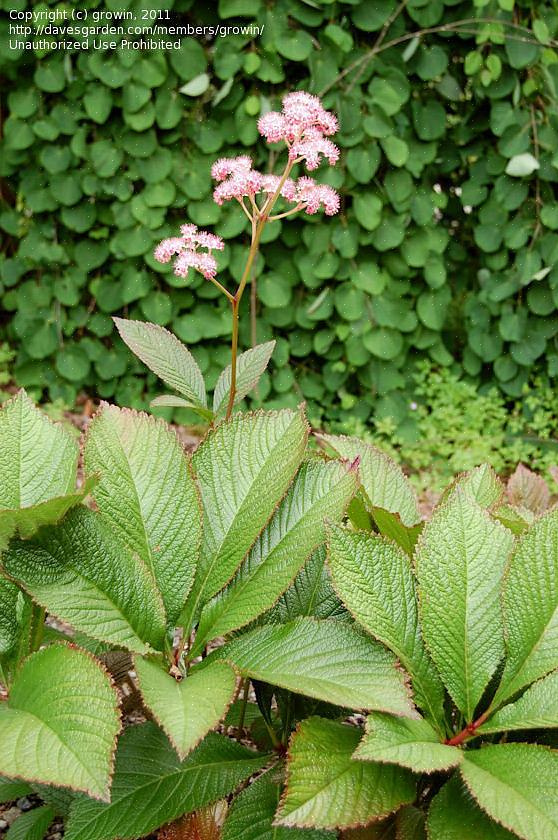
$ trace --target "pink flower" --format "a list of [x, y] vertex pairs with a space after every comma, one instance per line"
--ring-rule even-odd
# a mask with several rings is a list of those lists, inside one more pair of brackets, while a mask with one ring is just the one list
[[258, 131], [267, 141], [272, 143], [279, 142], [285, 139], [286, 127], [285, 119], [283, 115], [277, 112], [272, 111], [262, 116], [258, 121]]
[[[164, 239], [155, 249], [154, 256], [157, 261], [164, 264], [169, 262], [173, 256], [177, 257], [174, 264], [174, 273], [178, 276], [186, 276], [189, 268], [195, 269], [207, 278], [214, 278], [217, 272], [216, 258], [212, 255], [211, 250], [224, 250], [224, 241], [217, 235], [203, 231], [198, 231], [197, 225], [185, 224], [180, 227], [182, 236]], [[197, 251], [198, 247], [206, 248], [206, 252]]]
[[298, 179], [296, 183], [296, 198], [297, 202], [303, 205], [303, 208], [307, 214], [312, 215], [318, 212], [323, 205], [326, 215], [334, 215], [339, 211], [340, 203], [340, 198], [338, 193], [332, 188], [326, 185], [317, 184], [311, 177], [303, 176]]
[[[272, 195], [277, 189], [281, 180], [279, 176], [273, 175], [262, 175], [261, 191]], [[287, 178], [282, 186], [280, 195], [288, 201], [292, 202], [296, 201], [296, 187], [295, 182], [291, 179]]]
[[214, 179], [220, 182], [214, 191], [213, 197], [217, 204], [221, 205], [226, 201], [234, 199], [241, 201], [244, 197], [252, 197], [261, 190], [262, 174], [252, 168], [252, 159], [247, 156], [240, 156], [236, 158], [224, 158], [217, 161], [212, 168], [212, 175]]
[[303, 130], [315, 127], [327, 136], [335, 133], [338, 129], [337, 119], [331, 112], [327, 112], [323, 107], [321, 101], [318, 97], [300, 91], [286, 95], [282, 102], [282, 112], [289, 128]]
[[324, 136], [319, 130], [313, 128], [306, 131], [301, 139], [293, 143], [289, 150], [289, 158], [293, 161], [300, 157], [306, 162], [306, 166], [309, 171], [317, 169], [321, 161], [320, 155], [324, 155], [328, 160], [331, 165], [335, 165], [339, 157], [339, 148]]
[[334, 114], [325, 110], [319, 98], [304, 92], [294, 92], [284, 97], [282, 104], [282, 112], [270, 112], [261, 117], [258, 123], [258, 131], [270, 142], [285, 141], [289, 147], [289, 157], [293, 162], [297, 157], [305, 160], [309, 170], [317, 168], [320, 162], [320, 155], [324, 155], [333, 166], [339, 158], [339, 150], [327, 137], [338, 131], [338, 121]]
[[222, 181], [229, 176], [234, 175], [245, 170], [250, 170], [252, 167], [252, 159], [248, 156], [239, 156], [234, 158], [222, 158], [217, 160], [213, 165], [211, 171], [211, 175], [214, 180]]

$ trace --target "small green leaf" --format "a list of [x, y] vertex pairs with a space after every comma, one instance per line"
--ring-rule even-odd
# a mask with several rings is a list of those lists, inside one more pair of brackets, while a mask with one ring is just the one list
[[192, 97], [201, 96], [208, 88], [210, 83], [210, 79], [207, 73], [202, 73], [192, 79], [184, 85], [179, 88], [179, 92], [185, 95]]
[[47, 805], [27, 811], [17, 818], [11, 826], [5, 836], [5, 840], [43, 840], [48, 829], [55, 817], [55, 810], [51, 807]]
[[523, 153], [514, 156], [510, 159], [506, 167], [505, 173], [513, 177], [523, 177], [528, 176], [540, 168], [540, 165], [537, 159], [530, 153]]
[[9, 652], [14, 646], [17, 640], [19, 632], [19, 624], [18, 620], [17, 609], [19, 594], [19, 588], [13, 583], [0, 576], [0, 656]]
[[[266, 369], [275, 347], [276, 341], [270, 341], [245, 351], [238, 356], [236, 367], [237, 374], [235, 399], [234, 404], [240, 402], [257, 384], [261, 376]], [[216, 416], [223, 414], [227, 406], [230, 392], [232, 366], [228, 365], [222, 372], [215, 387], [213, 399], [213, 411]]]
[[417, 773], [430, 773], [446, 770], [459, 764], [463, 756], [463, 750], [441, 743], [438, 735], [426, 720], [422, 719], [415, 720], [378, 713], [373, 713], [368, 716], [365, 735], [354, 754], [354, 758], [361, 760], [400, 765], [408, 768]]
[[477, 731], [481, 733], [493, 733], [501, 731], [553, 728], [558, 727], [558, 671], [555, 671], [531, 685], [516, 702], [505, 706], [490, 717]]

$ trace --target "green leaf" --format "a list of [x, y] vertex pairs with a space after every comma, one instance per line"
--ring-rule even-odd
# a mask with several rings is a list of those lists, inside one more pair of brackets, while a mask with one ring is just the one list
[[2, 746], [0, 757], [0, 772], [9, 776], [85, 792], [93, 798], [108, 800], [116, 740], [120, 727], [117, 694], [108, 675], [93, 657], [81, 650], [63, 645], [53, 645], [33, 654], [20, 668], [11, 687], [8, 701], [0, 705], [0, 739]]
[[302, 616], [319, 618], [348, 617], [348, 614], [332, 588], [330, 577], [325, 567], [326, 554], [325, 547], [320, 547], [305, 564], [293, 582], [270, 611], [262, 618], [267, 623], [277, 623], [282, 624]]
[[116, 318], [113, 318], [121, 337], [131, 350], [161, 379], [195, 405], [204, 408], [208, 407], [204, 380], [200, 368], [189, 350], [171, 333], [161, 326], [145, 322]]
[[236, 686], [236, 676], [233, 670], [226, 662], [216, 661], [190, 673], [182, 681], [178, 681], [163, 669], [158, 663], [136, 656], [133, 661], [144, 703], [164, 730], [182, 760], [224, 716], [232, 700]]
[[202, 549], [194, 583], [183, 618], [190, 622], [201, 605], [215, 595], [231, 578], [271, 516], [290, 484], [303, 456], [307, 439], [307, 426], [302, 411], [286, 410], [274, 413], [260, 412], [248, 415], [237, 415], [213, 429], [194, 453], [193, 464], [201, 491], [204, 520]]
[[192, 655], [196, 655], [205, 641], [228, 634], [233, 630], [245, 625], [262, 613], [271, 608], [297, 575], [304, 563], [318, 546], [325, 541], [325, 521], [340, 521], [357, 486], [357, 476], [355, 471], [336, 461], [326, 463], [315, 461], [303, 464], [278, 509], [228, 586], [203, 609]]
[[494, 706], [513, 696], [516, 692], [558, 667], [558, 552], [556, 548], [558, 541], [558, 511], [552, 511], [533, 525], [519, 540], [505, 577], [503, 596], [504, 623], [506, 634], [507, 658], [501, 682], [494, 699]]
[[[275, 347], [276, 341], [271, 341], [250, 349], [240, 354], [237, 359], [236, 368], [237, 375], [235, 399], [234, 404], [240, 402], [257, 384], [261, 376], [266, 369]], [[213, 412], [217, 417], [224, 412], [228, 403], [230, 391], [232, 366], [228, 365], [222, 372], [215, 387], [213, 399]]]
[[268, 771], [250, 784], [239, 796], [234, 799], [223, 826], [222, 840], [283, 840], [334, 840], [337, 834], [320, 830], [284, 828], [273, 825], [274, 816], [280, 801], [282, 786], [282, 774], [274, 769]]
[[546, 840], [558, 834], [558, 788], [555, 781], [558, 776], [558, 752], [531, 744], [509, 743], [489, 746], [479, 750], [467, 751], [460, 769], [466, 785], [479, 804], [493, 819], [526, 840]]
[[432, 800], [427, 820], [428, 836], [434, 840], [513, 840], [516, 836], [491, 820], [476, 804], [458, 776], [454, 775], [441, 789]]
[[162, 731], [150, 723], [129, 727], [120, 738], [110, 804], [101, 804], [85, 799], [76, 800], [72, 806], [64, 840], [131, 840], [149, 833], [164, 824], [184, 814], [201, 808], [227, 795], [259, 769], [268, 759], [220, 735], [212, 733], [181, 763]]
[[331, 527], [329, 534], [329, 565], [335, 590], [357, 621], [372, 635], [392, 650], [411, 677], [417, 703], [425, 712], [434, 724], [443, 720], [443, 687], [423, 643], [419, 624], [417, 598], [410, 559], [402, 550], [389, 540], [364, 533], [355, 532], [339, 527]]
[[489, 718], [477, 731], [481, 733], [493, 733], [501, 731], [553, 728], [558, 726], [558, 671], [555, 671], [531, 685], [516, 702], [505, 706]]
[[406, 718], [399, 718], [380, 713], [373, 713], [368, 716], [365, 735], [354, 754], [355, 759], [400, 765], [408, 768], [417, 773], [431, 773], [446, 770], [459, 764], [463, 756], [463, 750], [441, 743], [438, 734], [425, 719], [414, 720]]
[[396, 667], [396, 659], [391, 653], [344, 622], [301, 618], [284, 625], [260, 627], [227, 644], [220, 654], [239, 668], [243, 675], [334, 704], [355, 709], [387, 711], [397, 715], [416, 717], [406, 683], [406, 675]]
[[371, 445], [352, 437], [325, 435], [318, 435], [318, 440], [323, 441], [335, 451], [338, 455], [351, 461], [359, 458], [359, 470], [363, 487], [371, 507], [380, 508], [399, 515], [403, 524], [407, 526], [414, 526], [420, 519], [416, 496], [411, 486], [400, 467], [380, 450]]
[[23, 782], [7, 779], [0, 776], [0, 805], [18, 799], [21, 797], [27, 796], [33, 793], [33, 788], [25, 782]]
[[0, 576], [0, 656], [9, 652], [14, 646], [17, 640], [19, 632], [19, 625], [17, 613], [17, 608], [19, 596], [19, 588], [13, 583]]
[[528, 176], [540, 168], [540, 165], [537, 159], [530, 153], [524, 153], [513, 156], [509, 161], [505, 170], [506, 174], [515, 177], [523, 177]]
[[276, 819], [276, 825], [327, 828], [346, 828], [362, 825], [387, 815], [415, 798], [415, 787], [411, 773], [399, 767], [356, 761], [352, 757], [359, 740], [359, 729], [319, 718], [309, 718], [300, 725], [290, 742], [288, 759], [286, 789]]
[[210, 79], [207, 73], [202, 73], [192, 79], [186, 84], [179, 88], [179, 92], [185, 95], [192, 97], [201, 96], [208, 88], [210, 83]]
[[[412, 805], [403, 805], [397, 812], [395, 820], [396, 824], [396, 840], [427, 840], [425, 821], [425, 814], [421, 809]], [[381, 835], [377, 840], [382, 840]]]
[[447, 499], [455, 492], [464, 492], [472, 498], [477, 504], [486, 509], [491, 509], [500, 502], [504, 494], [504, 486], [494, 470], [490, 465], [484, 464], [458, 476], [447, 492], [445, 498]]
[[29, 541], [13, 541], [2, 559], [7, 574], [21, 585], [35, 600], [52, 614], [93, 638], [140, 653], [146, 652], [148, 644], [158, 649], [162, 646], [165, 632], [165, 615], [163, 605], [152, 576], [140, 558], [129, 553], [113, 538], [111, 527], [102, 521], [100, 516], [83, 507], [71, 511], [58, 526], [44, 528]]
[[419, 536], [423, 528], [422, 522], [412, 526], [407, 526], [402, 523], [399, 514], [390, 512], [374, 506], [371, 510], [372, 516], [380, 534], [391, 539], [397, 543], [409, 556], [413, 556], [416, 544]]
[[490, 519], [489, 515], [464, 492], [455, 492], [446, 503], [440, 506], [424, 529], [417, 544], [416, 561], [421, 622], [425, 641], [439, 672], [456, 704], [470, 723], [483, 693], [504, 654], [503, 632], [500, 599], [500, 587], [505, 566], [513, 545], [512, 534], [500, 524]]
[[162, 420], [126, 409], [121, 409], [104, 403], [88, 428], [84, 453], [85, 472], [101, 475], [101, 480], [94, 492], [94, 497], [101, 514], [116, 536], [132, 554], [137, 554], [150, 570], [160, 590], [170, 624], [178, 618], [192, 584], [201, 540], [201, 512], [198, 493], [191, 466], [174, 431]]
[[5, 840], [43, 840], [47, 830], [55, 818], [55, 813], [52, 807], [45, 805], [22, 814], [11, 826], [5, 836]]

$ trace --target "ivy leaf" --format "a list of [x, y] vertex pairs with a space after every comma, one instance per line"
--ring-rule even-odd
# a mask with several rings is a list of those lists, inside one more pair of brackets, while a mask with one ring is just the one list
[[15, 822], [11, 825], [5, 836], [5, 840], [43, 840], [48, 829], [56, 816], [54, 810], [50, 806], [46, 805], [28, 811], [17, 818]]
[[226, 662], [216, 661], [200, 669], [193, 671], [183, 680], [179, 682], [162, 669], [158, 663], [138, 656], [134, 658], [134, 666], [136, 671], [143, 700], [165, 732], [182, 760], [224, 716], [233, 697], [236, 686], [236, 677], [234, 671]]
[[201, 808], [227, 795], [259, 769], [268, 759], [218, 734], [210, 733], [200, 745], [181, 762], [161, 730], [151, 723], [129, 727], [120, 738], [110, 804], [103, 804], [84, 799], [76, 800], [72, 806], [64, 840], [129, 840], [145, 835], [184, 814]]
[[0, 756], [0, 772], [9, 776], [86, 792], [91, 797], [108, 801], [116, 740], [120, 727], [117, 695], [108, 675], [93, 657], [81, 650], [64, 645], [54, 645], [39, 651], [27, 659], [16, 674], [7, 702], [0, 704], [0, 739], [3, 747]]
[[84, 452], [84, 462], [87, 473], [100, 474], [101, 480], [93, 494], [101, 515], [128, 551], [142, 560], [153, 575], [163, 599], [169, 622], [174, 623], [182, 610], [193, 581], [201, 540], [201, 514], [199, 497], [191, 466], [174, 431], [162, 420], [104, 403], [88, 428]]
[[337, 461], [326, 463], [315, 461], [303, 464], [282, 502], [227, 588], [218, 595], [203, 609], [192, 655], [196, 655], [203, 643], [218, 636], [223, 636], [248, 623], [273, 605], [287, 588], [311, 554], [325, 539], [325, 521], [340, 521], [357, 486], [356, 471]]
[[320, 718], [309, 718], [300, 725], [290, 741], [287, 769], [287, 781], [285, 793], [276, 816], [276, 825], [324, 828], [347, 828], [366, 824], [389, 814], [401, 805], [414, 800], [415, 790], [412, 774], [402, 768], [358, 761], [352, 758], [359, 739], [359, 729]]
[[196, 406], [203, 408], [207, 408], [207, 399], [204, 379], [199, 366], [190, 352], [174, 335], [161, 326], [155, 324], [118, 318], [113, 318], [121, 337], [131, 350], [162, 380]]
[[473, 750], [466, 753], [460, 769], [465, 783], [481, 807], [496, 821], [520, 836], [532, 840], [547, 840], [558, 833], [558, 791], [556, 784], [558, 769], [558, 753], [545, 747], [529, 744], [510, 743], [488, 746], [480, 750]]
[[419, 623], [416, 591], [409, 557], [398, 547], [386, 539], [333, 526], [329, 533], [329, 565], [335, 590], [357, 621], [372, 635], [392, 650], [411, 677], [417, 704], [426, 712], [432, 723], [443, 721], [443, 687], [423, 644]]
[[523, 153], [514, 156], [509, 160], [505, 170], [506, 174], [515, 177], [523, 177], [528, 176], [540, 168], [540, 165], [537, 159], [530, 153]]
[[551, 728], [558, 727], [558, 671], [555, 671], [536, 682], [514, 703], [505, 706], [489, 718], [477, 731], [486, 734], [502, 731]]
[[243, 675], [327, 702], [355, 709], [388, 711], [397, 715], [416, 717], [406, 683], [406, 676], [397, 666], [397, 661], [392, 654], [348, 624], [334, 620], [317, 620], [310, 618], [300, 618], [285, 625], [260, 627], [228, 643], [219, 654], [235, 665]]
[[[237, 378], [236, 385], [235, 404], [241, 401], [257, 384], [261, 376], [266, 369], [275, 347], [276, 341], [270, 341], [245, 351], [238, 356], [236, 364]], [[227, 407], [230, 392], [232, 365], [228, 365], [222, 372], [215, 387], [213, 399], [213, 411], [216, 416], [222, 415]]]
[[212, 430], [193, 455], [193, 463], [201, 491], [204, 521], [202, 549], [194, 583], [181, 621], [188, 625], [203, 603], [207, 602], [230, 580], [287, 490], [302, 459], [307, 439], [307, 426], [302, 411], [285, 411], [236, 416]]
[[439, 672], [456, 704], [470, 723], [483, 693], [504, 654], [503, 632], [500, 599], [500, 587], [505, 566], [513, 545], [513, 537], [507, 529], [490, 519], [489, 515], [464, 492], [456, 492], [434, 514], [423, 530], [417, 546], [416, 561], [421, 622], [425, 641]]
[[425, 719], [412, 719], [397, 717], [380, 713], [372, 713], [367, 718], [365, 735], [354, 754], [354, 759], [399, 765], [408, 768], [417, 773], [431, 773], [446, 770], [459, 764], [463, 756], [463, 751], [456, 747], [448, 746], [440, 741], [440, 737]]
[[479, 808], [457, 775], [454, 775], [433, 798], [430, 807], [427, 820], [427, 825], [429, 836], [438, 840], [514, 840], [517, 836], [491, 820], [484, 811]]

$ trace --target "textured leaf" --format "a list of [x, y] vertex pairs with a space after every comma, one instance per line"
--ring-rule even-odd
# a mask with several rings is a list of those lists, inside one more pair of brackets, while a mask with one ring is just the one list
[[460, 768], [465, 783], [482, 808], [496, 821], [526, 840], [547, 840], [558, 835], [558, 752], [531, 744], [509, 743], [491, 746], [467, 752]]
[[94, 494], [100, 512], [120, 541], [143, 560], [154, 576], [166, 607], [169, 623], [173, 624], [180, 613], [192, 584], [201, 538], [201, 516], [198, 493], [189, 462], [176, 435], [163, 420], [157, 420], [144, 414], [103, 404], [101, 411], [93, 420], [87, 434], [84, 459], [87, 472], [100, 474], [101, 480]]
[[17, 614], [17, 606], [19, 595], [19, 588], [13, 583], [0, 576], [0, 656], [9, 652], [15, 644], [18, 636], [19, 624]]
[[301, 618], [285, 625], [268, 625], [249, 632], [228, 644], [220, 653], [237, 666], [245, 676], [348, 708], [386, 711], [405, 716], [416, 716], [405, 681], [405, 676], [396, 666], [396, 659], [391, 653], [344, 622]]
[[535, 517], [529, 509], [513, 507], [507, 504], [498, 506], [494, 511], [492, 515], [506, 527], [515, 535], [519, 535], [525, 532], [534, 521]]
[[21, 815], [11, 826], [5, 836], [5, 840], [43, 840], [47, 830], [55, 817], [54, 810], [48, 805], [33, 809]]
[[296, 618], [306, 616], [312, 616], [323, 619], [336, 617], [343, 618], [349, 617], [345, 607], [340, 601], [332, 587], [329, 575], [325, 567], [326, 555], [325, 547], [321, 547], [314, 553], [301, 570], [290, 587], [284, 593], [273, 608], [261, 618], [266, 623], [276, 623], [283, 624]]
[[373, 713], [368, 716], [365, 735], [354, 754], [355, 758], [363, 760], [397, 764], [406, 767], [418, 773], [430, 773], [448, 769], [459, 764], [464, 752], [456, 747], [448, 746], [440, 742], [440, 738], [430, 724], [424, 719], [415, 720], [406, 718], [400, 718], [380, 713]]
[[130, 554], [114, 541], [110, 530], [100, 516], [85, 508], [79, 508], [70, 512], [59, 526], [43, 529], [30, 541], [14, 541], [3, 558], [3, 566], [8, 575], [18, 582], [35, 600], [52, 614], [93, 638], [138, 652], [145, 652], [147, 643], [156, 649], [162, 646], [165, 633], [165, 616], [162, 602], [149, 572], [139, 558]]
[[503, 599], [504, 622], [506, 633], [507, 658], [501, 682], [496, 694], [495, 703], [501, 703], [521, 689], [558, 667], [558, 511], [552, 511], [533, 526], [520, 538], [505, 577]]
[[[275, 340], [258, 345], [238, 355], [236, 366], [237, 374], [235, 404], [241, 401], [257, 384], [261, 376], [266, 369], [275, 347]], [[228, 403], [230, 391], [232, 365], [229, 364], [222, 372], [215, 387], [213, 399], [213, 413], [218, 416], [224, 412]]]
[[514, 472], [508, 480], [507, 489], [508, 496], [512, 505], [526, 508], [535, 514], [541, 514], [547, 509], [550, 501], [550, 492], [547, 484], [545, 480], [522, 464], [519, 464]]
[[424, 638], [439, 671], [456, 704], [469, 722], [488, 683], [504, 654], [500, 593], [503, 571], [513, 544], [513, 537], [509, 531], [495, 521], [465, 492], [455, 491], [446, 504], [439, 507], [419, 538], [416, 556], [416, 571], [418, 575], [420, 615]]
[[33, 788], [25, 782], [15, 780], [11, 780], [4, 777], [0, 776], [0, 804], [3, 804], [12, 800], [15, 800], [33, 793]]
[[454, 493], [465, 492], [481, 507], [486, 509], [493, 508], [502, 499], [504, 492], [504, 486], [491, 465], [483, 464], [457, 477], [444, 496], [443, 501], [448, 500]]
[[339, 522], [357, 486], [357, 476], [354, 470], [339, 462], [312, 461], [302, 465], [282, 502], [228, 586], [203, 609], [192, 655], [197, 655], [205, 641], [227, 634], [245, 625], [272, 606], [293, 580], [311, 554], [325, 539], [325, 521]]
[[265, 763], [268, 757], [257, 754], [222, 736], [212, 733], [181, 763], [162, 731], [152, 723], [128, 728], [120, 738], [110, 804], [101, 804], [86, 799], [76, 800], [71, 810], [64, 840], [128, 840], [142, 836], [185, 813], [196, 810], [227, 795]]
[[336, 834], [322, 830], [285, 828], [273, 825], [274, 816], [280, 801], [282, 786], [281, 774], [272, 770], [267, 772], [251, 784], [234, 800], [224, 824], [221, 840], [335, 840]]
[[8, 776], [84, 791], [94, 798], [108, 799], [116, 739], [120, 726], [117, 695], [108, 675], [90, 655], [78, 649], [63, 645], [54, 645], [35, 653], [24, 662], [12, 684], [8, 701], [0, 704], [0, 772]]
[[359, 729], [319, 718], [309, 718], [300, 725], [290, 742], [287, 769], [287, 781], [285, 793], [277, 814], [276, 822], [281, 825], [290, 826], [328, 828], [341, 828], [362, 825], [391, 813], [400, 805], [412, 801], [415, 796], [415, 787], [412, 775], [406, 770], [398, 767], [356, 761], [351, 757], [359, 741]]
[[380, 534], [395, 541], [409, 556], [413, 556], [416, 543], [424, 525], [422, 522], [412, 526], [407, 526], [402, 523], [398, 514], [390, 512], [381, 508], [372, 508], [372, 516]]
[[427, 820], [428, 834], [429, 840], [512, 840], [517, 837], [490, 819], [477, 805], [456, 773], [441, 789], [432, 800]]
[[324, 442], [342, 457], [352, 461], [359, 457], [359, 469], [362, 485], [371, 507], [380, 508], [399, 515], [402, 523], [407, 526], [414, 526], [420, 519], [416, 497], [413, 489], [399, 466], [379, 449], [352, 437], [325, 435], [318, 435], [318, 439]]
[[301, 411], [284, 410], [274, 413], [239, 414], [210, 432], [193, 456], [194, 467], [200, 486], [204, 513], [202, 550], [194, 584], [183, 618], [187, 620], [195, 616], [200, 606], [216, 594], [231, 578], [284, 495], [302, 459], [307, 439], [307, 426]]
[[133, 352], [137, 356], [161, 379], [195, 405], [206, 409], [207, 401], [204, 379], [198, 364], [188, 349], [171, 333], [163, 327], [156, 324], [113, 317], [113, 319], [123, 340]]
[[419, 624], [417, 600], [410, 559], [397, 545], [383, 538], [338, 527], [332, 527], [329, 534], [329, 562], [334, 588], [356, 620], [372, 635], [392, 650], [411, 676], [417, 704], [423, 708], [433, 723], [443, 720], [443, 687], [423, 644]]
[[143, 700], [167, 735], [177, 752], [180, 758], [184, 758], [224, 716], [233, 697], [236, 686], [236, 676], [232, 668], [225, 662], [216, 661], [199, 670], [191, 672], [186, 678], [179, 682], [162, 669], [159, 664], [137, 656], [134, 663]]
[[424, 812], [420, 809], [411, 805], [405, 805], [399, 809], [396, 815], [396, 840], [427, 840], [425, 816]]
[[481, 733], [490, 733], [513, 730], [553, 728], [558, 727], [558, 671], [555, 671], [536, 682], [514, 703], [505, 706], [495, 713], [477, 731]]

